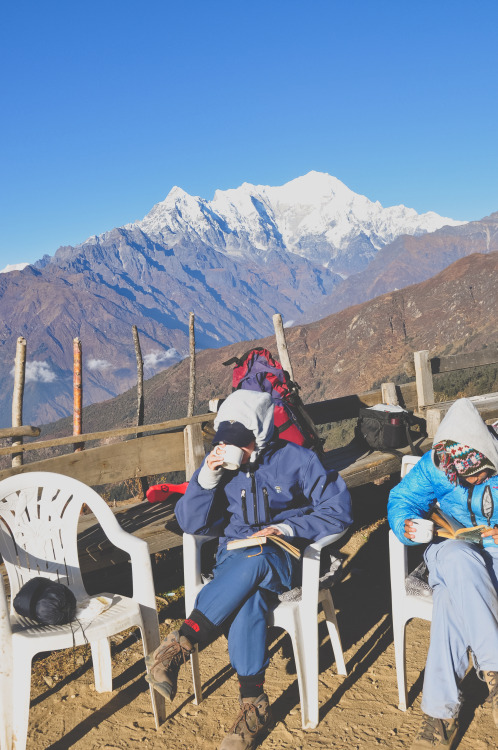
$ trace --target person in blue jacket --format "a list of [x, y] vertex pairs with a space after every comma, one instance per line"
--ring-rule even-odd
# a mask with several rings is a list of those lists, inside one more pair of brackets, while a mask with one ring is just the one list
[[[174, 698], [179, 667], [187, 660], [195, 644], [206, 645], [227, 627], [229, 656], [239, 680], [241, 711], [228, 735], [219, 747], [225, 750], [251, 748], [269, 722], [269, 703], [263, 687], [268, 658], [266, 644], [268, 612], [275, 596], [299, 584], [300, 564], [287, 552], [275, 545], [227, 550], [227, 541], [257, 535], [275, 534], [315, 541], [327, 535], [342, 532], [352, 523], [350, 494], [338, 472], [325, 470], [316, 454], [295, 444], [275, 439], [272, 401], [269, 394], [238, 389], [221, 404], [215, 423], [214, 448], [191, 478], [185, 495], [178, 501], [175, 511], [180, 526], [186, 532], [196, 534], [214, 534], [220, 536], [213, 579], [202, 588], [192, 611], [179, 629], [169, 634], [153, 655], [147, 657], [148, 681], [166, 697]], [[241, 467], [233, 472], [223, 468], [225, 445], [235, 445], [242, 449], [243, 455]]]
[[422, 708], [425, 715], [419, 732], [412, 746], [412, 750], [451, 748], [456, 741], [458, 729], [457, 719], [461, 700], [459, 686], [468, 668], [471, 654], [477, 674], [489, 685], [494, 723], [498, 726], [498, 441], [469, 399], [459, 399], [450, 407], [435, 436], [432, 449], [424, 455], [390, 494], [388, 506], [388, 520], [396, 536], [406, 545], [415, 544], [416, 529], [413, 520], [427, 517], [436, 500], [442, 510], [467, 527], [483, 524], [487, 527], [482, 533], [480, 544], [435, 537], [425, 550], [424, 556], [429, 572], [429, 583], [433, 590], [433, 610], [430, 641], [424, 677]]

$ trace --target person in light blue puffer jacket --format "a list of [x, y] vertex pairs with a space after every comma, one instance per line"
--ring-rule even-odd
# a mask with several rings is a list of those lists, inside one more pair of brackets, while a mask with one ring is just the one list
[[498, 728], [498, 441], [484, 423], [471, 401], [459, 398], [448, 411], [435, 436], [432, 450], [425, 454], [400, 483], [391, 491], [388, 504], [389, 524], [399, 540], [408, 545], [414, 544], [415, 528], [412, 520], [427, 517], [436, 500], [443, 512], [450, 514], [466, 527], [483, 524], [488, 528], [481, 534], [481, 544], [437, 538], [427, 546], [424, 556], [429, 572], [429, 583], [433, 590], [433, 610], [430, 644], [425, 670], [422, 705], [425, 717], [411, 750], [450, 748], [457, 741], [458, 724], [457, 720], [461, 699], [459, 685], [467, 670], [470, 654], [479, 677], [484, 678], [489, 686], [495, 724]]

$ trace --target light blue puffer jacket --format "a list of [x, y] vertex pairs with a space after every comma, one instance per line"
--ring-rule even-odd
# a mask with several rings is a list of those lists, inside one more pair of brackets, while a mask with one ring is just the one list
[[[433, 461], [433, 450], [427, 452], [396, 487], [390, 493], [388, 505], [388, 521], [396, 536], [406, 545], [416, 544], [404, 536], [404, 521], [408, 519], [426, 516], [433, 503], [437, 500], [442, 510], [455, 518], [465, 526], [484, 524], [492, 526], [498, 523], [498, 470], [497, 466], [498, 442], [490, 433], [472, 403], [467, 399], [459, 399], [450, 409], [441, 424], [434, 439], [434, 444], [441, 440], [450, 439], [467, 444], [487, 455], [497, 468], [497, 473], [482, 484], [473, 486], [453, 485], [441, 470], [436, 467]], [[484, 546], [495, 545], [491, 537], [483, 539]]]
[[[432, 504], [437, 499], [442, 510], [450, 514], [465, 526], [480, 524], [495, 525], [498, 521], [498, 476], [491, 477], [485, 483], [468, 488], [459, 485], [455, 487], [446, 477], [442, 471], [435, 467], [432, 458], [432, 451], [428, 451], [420, 460], [390, 493], [388, 505], [388, 519], [391, 527], [398, 538], [406, 545], [416, 544], [404, 536], [404, 523], [406, 519], [426, 516]], [[488, 519], [483, 513], [483, 498], [485, 494], [487, 498], [491, 498], [492, 502], [489, 506]], [[485, 546], [494, 545], [492, 538], [484, 538], [483, 542]], [[486, 494], [487, 487], [491, 488]]]

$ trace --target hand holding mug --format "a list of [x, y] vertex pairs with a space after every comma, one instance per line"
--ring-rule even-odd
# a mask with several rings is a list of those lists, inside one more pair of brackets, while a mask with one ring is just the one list
[[432, 541], [434, 534], [434, 524], [432, 520], [421, 518], [405, 519], [405, 531], [404, 533], [405, 537], [417, 543], [426, 543]]
[[213, 449], [207, 456], [206, 461], [208, 468], [214, 471], [215, 470], [222, 468], [223, 462], [224, 461], [225, 445], [223, 444], [217, 444]]
[[245, 452], [240, 448], [234, 445], [219, 443], [209, 455], [207, 459], [207, 464], [210, 469], [215, 470], [221, 468], [236, 471], [240, 466]]

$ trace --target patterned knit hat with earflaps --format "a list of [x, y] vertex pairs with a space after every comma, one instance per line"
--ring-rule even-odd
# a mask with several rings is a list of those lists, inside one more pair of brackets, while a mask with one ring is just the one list
[[457, 485], [459, 477], [469, 477], [488, 469], [495, 473], [495, 468], [491, 461], [483, 454], [467, 445], [449, 440], [443, 440], [433, 446], [434, 452], [437, 459], [439, 468], [443, 471], [451, 483]]

